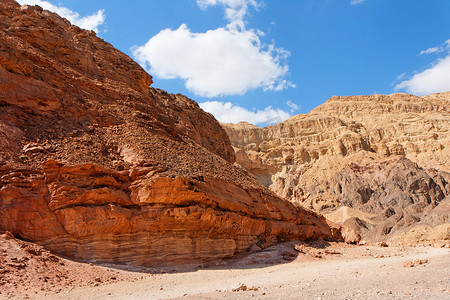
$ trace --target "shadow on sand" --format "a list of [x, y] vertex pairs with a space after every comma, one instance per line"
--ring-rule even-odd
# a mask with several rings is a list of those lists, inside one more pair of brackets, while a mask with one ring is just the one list
[[194, 272], [202, 269], [207, 270], [247, 269], [264, 268], [276, 265], [289, 263], [295, 260], [304, 261], [310, 261], [322, 259], [326, 254], [341, 254], [334, 250], [328, 249], [331, 245], [328, 241], [321, 240], [307, 242], [301, 241], [294, 241], [279, 243], [264, 249], [252, 250], [245, 251], [237, 254], [231, 258], [221, 259], [209, 262], [204, 262], [193, 264], [176, 265], [153, 267], [139, 267], [133, 266], [98, 263], [93, 263], [94, 265], [131, 272], [153, 274], [181, 273]]

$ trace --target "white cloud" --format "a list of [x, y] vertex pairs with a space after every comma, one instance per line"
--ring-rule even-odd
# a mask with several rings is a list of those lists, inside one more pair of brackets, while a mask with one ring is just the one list
[[202, 33], [194, 33], [184, 24], [175, 30], [165, 29], [149, 40], [145, 45], [133, 49], [133, 55], [140, 64], [148, 68], [151, 74], [163, 79], [184, 78], [186, 88], [198, 95], [206, 97], [212, 97], [230, 95], [241, 95], [249, 90], [259, 88], [278, 91], [294, 85], [283, 78], [288, 74], [288, 67], [284, 62], [289, 53], [281, 48], [276, 48], [273, 44], [265, 45], [261, 43], [259, 31], [251, 30], [238, 30], [231, 28], [220, 28]]
[[295, 103], [294, 103], [290, 100], [289, 99], [286, 103], [287, 106], [290, 107], [290, 112], [292, 113], [299, 109], [300, 107]]
[[450, 55], [445, 56], [447, 57], [441, 58], [436, 61], [427, 69], [421, 72], [416, 74], [411, 78], [400, 83], [394, 88], [397, 90], [405, 90], [412, 94], [419, 95], [424, 95], [434, 93], [450, 91]]
[[449, 49], [450, 49], [450, 39], [449, 39], [440, 46], [432, 47], [425, 50], [422, 50], [419, 54], [419, 55], [428, 54], [437, 53], [441, 53]]
[[419, 54], [419, 55], [435, 53], [439, 53], [443, 51], [442, 47], [431, 47], [433, 48], [429, 48], [425, 50], [422, 50]]
[[351, 5], [355, 5], [363, 3], [363, 2], [367, 0], [351, 0], [350, 3]]
[[274, 123], [281, 122], [289, 118], [290, 114], [280, 109], [273, 109], [270, 105], [263, 110], [249, 110], [240, 106], [234, 105], [230, 102], [208, 101], [199, 104], [202, 109], [213, 114], [216, 119], [220, 122], [229, 123], [237, 123], [241, 121], [246, 121], [253, 124], [258, 125], [272, 124]]
[[408, 73], [405, 72], [401, 73], [401, 74], [397, 76], [395, 81], [398, 82], [403, 80], [407, 75], [407, 74]]
[[199, 7], [205, 10], [210, 6], [221, 5], [225, 7], [225, 17], [229, 21], [229, 25], [201, 33], [194, 33], [184, 24], [175, 30], [169, 29], [163, 30], [149, 40], [145, 45], [134, 47], [132, 50], [134, 58], [142, 65], [147, 68], [152, 75], [164, 79], [180, 78], [184, 80], [186, 88], [198, 95], [206, 97], [213, 97], [231, 95], [243, 95], [249, 90], [261, 88], [265, 90], [279, 91], [295, 85], [285, 79], [289, 69], [286, 63], [286, 59], [290, 53], [284, 49], [275, 47], [273, 43], [269, 44], [262, 43], [260, 38], [264, 36], [264, 32], [254, 29], [246, 30], [244, 19], [250, 8], [257, 9], [262, 3], [257, 0], [196, 0]]
[[85, 29], [90, 30], [97, 32], [99, 31], [99, 26], [105, 22], [106, 15], [104, 10], [100, 10], [90, 16], [82, 17], [77, 13], [65, 7], [53, 5], [53, 4], [47, 1], [39, 0], [17, 0], [18, 3], [22, 5], [38, 5], [47, 10], [54, 12], [70, 21], [73, 24]]
[[[395, 90], [403, 90], [416, 95], [424, 95], [434, 93], [450, 91], [450, 39], [438, 46], [429, 48], [421, 51], [418, 55], [429, 54], [437, 54], [447, 52], [447, 56], [439, 58], [433, 62], [430, 66], [423, 71], [417, 73], [410, 78], [401, 82], [395, 86]], [[396, 79], [401, 80], [406, 77], [406, 72]]]
[[244, 29], [245, 27], [244, 17], [248, 14], [248, 9], [251, 7], [257, 9], [260, 5], [259, 1], [255, 0], [196, 0], [201, 9], [206, 9], [208, 6], [221, 5], [225, 6], [225, 16], [230, 22], [227, 27], [232, 28], [237, 28]]

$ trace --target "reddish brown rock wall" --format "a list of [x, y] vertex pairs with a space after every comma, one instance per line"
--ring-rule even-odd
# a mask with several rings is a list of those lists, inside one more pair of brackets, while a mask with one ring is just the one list
[[231, 256], [256, 244], [263, 247], [282, 240], [332, 238], [330, 229], [322, 218], [278, 198], [242, 169], [233, 165], [235, 158], [228, 136], [212, 115], [203, 112], [195, 102], [181, 95], [173, 95], [148, 86], [152, 83], [152, 77], [128, 57], [91, 33], [80, 29], [54, 14], [36, 7], [22, 6], [10, 0], [0, 1], [0, 231], [9, 231], [18, 237], [36, 242], [57, 253], [83, 260], [147, 266], [180, 263], [194, 263]]

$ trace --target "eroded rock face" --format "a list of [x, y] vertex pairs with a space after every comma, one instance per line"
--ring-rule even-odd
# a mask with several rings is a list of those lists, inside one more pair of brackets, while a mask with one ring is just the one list
[[[404, 94], [340, 97], [335, 96], [308, 114], [295, 116], [282, 123], [262, 128], [246, 123], [232, 124], [223, 124], [236, 150], [237, 161], [278, 195], [300, 205], [329, 215], [343, 207], [354, 209], [357, 213], [331, 220], [343, 222], [359, 216], [359, 220], [347, 222], [351, 228], [357, 228], [351, 232], [352, 240], [359, 234], [366, 240], [384, 240], [417, 224], [426, 213], [439, 205], [449, 194], [450, 150], [450, 92], [421, 97]], [[373, 216], [371, 224], [364, 220], [367, 213]]]
[[229, 139], [218, 122], [209, 114], [203, 112], [195, 102], [181, 95], [173, 95], [148, 86], [152, 83], [152, 77], [128, 57], [88, 31], [82, 30], [53, 13], [31, 6], [21, 6], [10, 0], [0, 2], [0, 231], [8, 231], [23, 239], [36, 242], [57, 253], [81, 260], [148, 266], [200, 262], [231, 256], [256, 244], [264, 247], [281, 240], [299, 239], [333, 238], [323, 218], [280, 199], [261, 185], [243, 169], [232, 164], [236, 159]]
[[323, 224], [317, 223], [318, 219], [314, 214], [293, 209], [292, 205], [257, 188], [244, 189], [232, 182], [213, 178], [194, 177], [190, 178], [177, 177], [173, 178], [158, 175], [164, 170], [157, 166], [135, 167], [125, 171], [116, 171], [94, 164], [68, 165], [54, 161], [46, 161], [41, 172], [23, 169], [2, 170], [2, 188], [0, 192], [2, 203], [1, 228], [14, 233], [26, 239], [31, 239], [66, 256], [85, 260], [137, 265], [180, 263], [191, 261], [200, 262], [217, 258], [230, 257], [256, 243], [269, 245], [279, 239], [299, 238], [303, 239], [325, 237], [328, 229]]
[[[326, 191], [344, 207], [350, 207], [357, 210], [357, 214], [348, 217], [355, 220], [349, 223], [351, 228], [359, 228], [362, 239], [374, 241], [383, 241], [389, 239], [421, 223], [435, 226], [448, 222], [442, 219], [448, 213], [435, 208], [445, 205], [445, 198], [450, 195], [450, 173], [425, 170], [405, 157], [394, 157], [369, 164], [364, 166], [350, 165], [340, 171], [329, 181], [323, 181], [312, 190], [313, 197], [318, 198]], [[368, 213], [372, 216], [363, 220], [363, 213]], [[424, 217], [428, 215], [429, 221]]]

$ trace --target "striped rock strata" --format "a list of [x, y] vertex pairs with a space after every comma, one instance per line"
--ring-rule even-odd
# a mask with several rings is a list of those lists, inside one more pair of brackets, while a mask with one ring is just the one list
[[[362, 233], [363, 239], [375, 241], [392, 239], [395, 234], [405, 233], [417, 224], [435, 226], [448, 222], [441, 218], [443, 210], [433, 210], [440, 205], [448, 202], [450, 187], [450, 92], [421, 97], [405, 94], [341, 97], [335, 96], [309, 113], [295, 116], [281, 123], [263, 128], [259, 128], [247, 123], [223, 124], [236, 151], [237, 162], [254, 175], [274, 192], [294, 203], [325, 214], [335, 221], [359, 224], [357, 237]], [[373, 219], [363, 224], [366, 214], [372, 215]], [[353, 210], [353, 214], [343, 216], [342, 211]], [[435, 218], [426, 214], [441, 211]], [[450, 239], [448, 231], [443, 240]], [[422, 220], [429, 220], [422, 224]], [[331, 218], [338, 215], [342, 217]]]
[[185, 263], [197, 263], [228, 257], [250, 248], [263, 248], [280, 240], [332, 238], [331, 230], [322, 217], [282, 200], [234, 163], [235, 155], [225, 131], [211, 115], [202, 111], [195, 102], [181, 95], [173, 95], [150, 87], [153, 78], [127, 56], [99, 38], [95, 34], [72, 25], [66, 20], [37, 6], [21, 6], [11, 0], [2, 0], [0, 4], [0, 231], [8, 231], [22, 239], [35, 242], [54, 252], [72, 258], [87, 261], [149, 266]]

